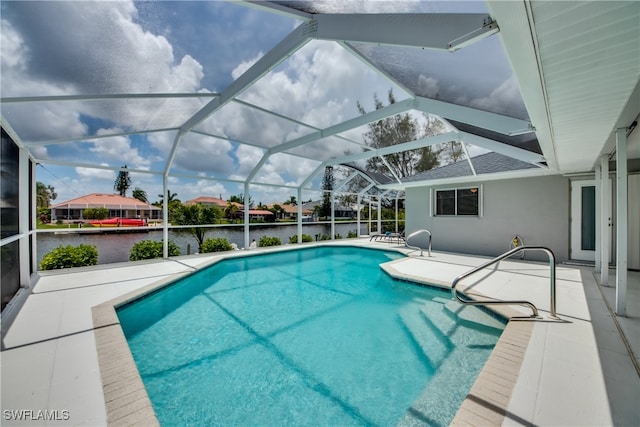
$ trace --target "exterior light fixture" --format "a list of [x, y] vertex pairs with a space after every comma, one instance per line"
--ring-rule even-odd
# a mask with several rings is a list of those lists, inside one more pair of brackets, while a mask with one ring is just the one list
[[469, 33], [455, 39], [448, 43], [447, 49], [451, 52], [456, 51], [479, 41], [500, 31], [497, 22], [493, 20], [489, 15], [484, 20], [481, 27]]

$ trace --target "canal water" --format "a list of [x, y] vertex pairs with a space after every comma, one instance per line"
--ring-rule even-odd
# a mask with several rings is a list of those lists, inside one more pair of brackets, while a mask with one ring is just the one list
[[[59, 246], [86, 244], [96, 246], [99, 254], [98, 264], [103, 264], [128, 261], [131, 248], [137, 242], [144, 240], [162, 241], [162, 230], [154, 230], [146, 232], [103, 233], [90, 233], [88, 228], [79, 233], [77, 229], [69, 232], [64, 231], [40, 233], [37, 234], [37, 259], [38, 265], [45, 254]], [[250, 241], [255, 239], [257, 243], [262, 236], [279, 237], [284, 245], [289, 243], [289, 238], [297, 233], [297, 224], [273, 226], [250, 225]], [[234, 243], [240, 248], [244, 248], [244, 229], [242, 225], [211, 228], [207, 229], [206, 238], [226, 238], [230, 243]], [[169, 230], [169, 237], [180, 249], [182, 255], [193, 254], [197, 252], [198, 246], [196, 239], [187, 229]], [[314, 239], [318, 238], [323, 234], [330, 235], [330, 224], [303, 224], [303, 234], [309, 235]], [[336, 234], [340, 234], [342, 238], [347, 238], [348, 232], [356, 232], [357, 222], [342, 223], [335, 224]], [[367, 234], [367, 223], [360, 223], [361, 234]]]

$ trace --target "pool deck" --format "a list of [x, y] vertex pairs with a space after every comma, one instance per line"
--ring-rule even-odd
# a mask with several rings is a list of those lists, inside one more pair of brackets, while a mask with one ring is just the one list
[[[557, 320], [549, 317], [549, 268], [547, 264], [510, 259], [500, 262], [497, 269], [489, 268], [462, 282], [460, 286], [473, 294], [498, 296], [502, 299], [528, 299], [538, 306], [542, 319], [528, 320], [531, 310], [521, 306], [509, 306], [510, 313], [518, 317], [509, 323], [501, 339], [453, 422], [454, 425], [637, 425], [640, 418], [640, 374], [637, 370], [640, 353], [640, 272], [629, 272], [627, 317], [612, 316], [610, 307], [614, 306], [615, 288], [598, 286], [592, 267], [557, 265]], [[106, 331], [117, 326], [95, 317], [93, 308], [159, 282], [171, 280], [209, 264], [220, 255], [208, 255], [153, 261], [107, 265], [41, 274], [35, 286], [19, 308], [2, 318], [1, 391], [2, 425], [107, 425], [107, 407], [111, 424], [151, 425], [157, 420], [140, 409], [143, 399], [133, 381], [131, 391], [121, 391], [116, 408], [103, 383], [105, 376], [119, 371], [119, 377], [126, 382], [126, 366], [119, 365], [105, 373], [105, 353], [119, 354], [104, 345]], [[399, 278], [442, 285], [450, 284], [454, 277], [486, 261], [484, 257], [439, 252], [421, 257], [414, 251], [411, 257], [389, 263], [384, 267], [388, 273]], [[395, 242], [369, 242], [368, 238], [340, 241], [335, 244], [350, 244], [401, 249]], [[421, 425], [419, 398], [402, 421], [401, 425]], [[610, 282], [615, 284], [615, 270], [610, 270]]]

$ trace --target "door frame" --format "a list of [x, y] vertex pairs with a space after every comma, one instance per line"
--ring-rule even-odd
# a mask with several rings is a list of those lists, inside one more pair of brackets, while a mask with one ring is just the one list
[[[582, 249], [582, 189], [585, 187], [596, 187], [596, 182], [593, 178], [588, 180], [572, 180], [570, 186], [570, 246], [570, 259], [586, 261], [595, 261], [595, 250], [586, 250]], [[608, 230], [604, 231], [604, 235], [608, 236], [609, 242], [609, 263], [612, 259], [613, 244], [611, 244], [613, 235], [612, 218], [612, 194], [611, 190], [612, 186], [612, 180], [608, 178], [609, 192], [609, 200], [604, 204], [600, 219], [595, 217], [596, 221], [600, 220], [602, 224], [606, 223], [601, 218], [608, 218], [606, 222]], [[596, 193], [596, 198], [594, 207], [600, 203], [599, 200], [600, 195]], [[596, 241], [596, 245], [601, 244]]]

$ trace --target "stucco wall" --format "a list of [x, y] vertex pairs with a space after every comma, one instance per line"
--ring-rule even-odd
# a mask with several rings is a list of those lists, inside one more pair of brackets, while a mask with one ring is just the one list
[[[483, 217], [459, 217], [433, 216], [432, 204], [429, 200], [430, 194], [429, 187], [408, 188], [406, 192], [406, 233], [425, 228], [433, 233], [433, 249], [438, 250], [492, 256], [498, 255], [509, 249], [511, 238], [516, 234], [521, 236], [526, 245], [541, 245], [549, 247], [553, 250], [558, 261], [567, 260], [569, 255], [569, 242], [570, 184], [568, 179], [560, 176], [549, 176], [484, 182], [481, 193], [483, 208]], [[467, 188], [481, 183], [468, 185], [433, 186], [434, 194], [436, 189]], [[545, 253], [536, 254], [532, 252], [526, 255], [526, 259], [547, 260]]]

